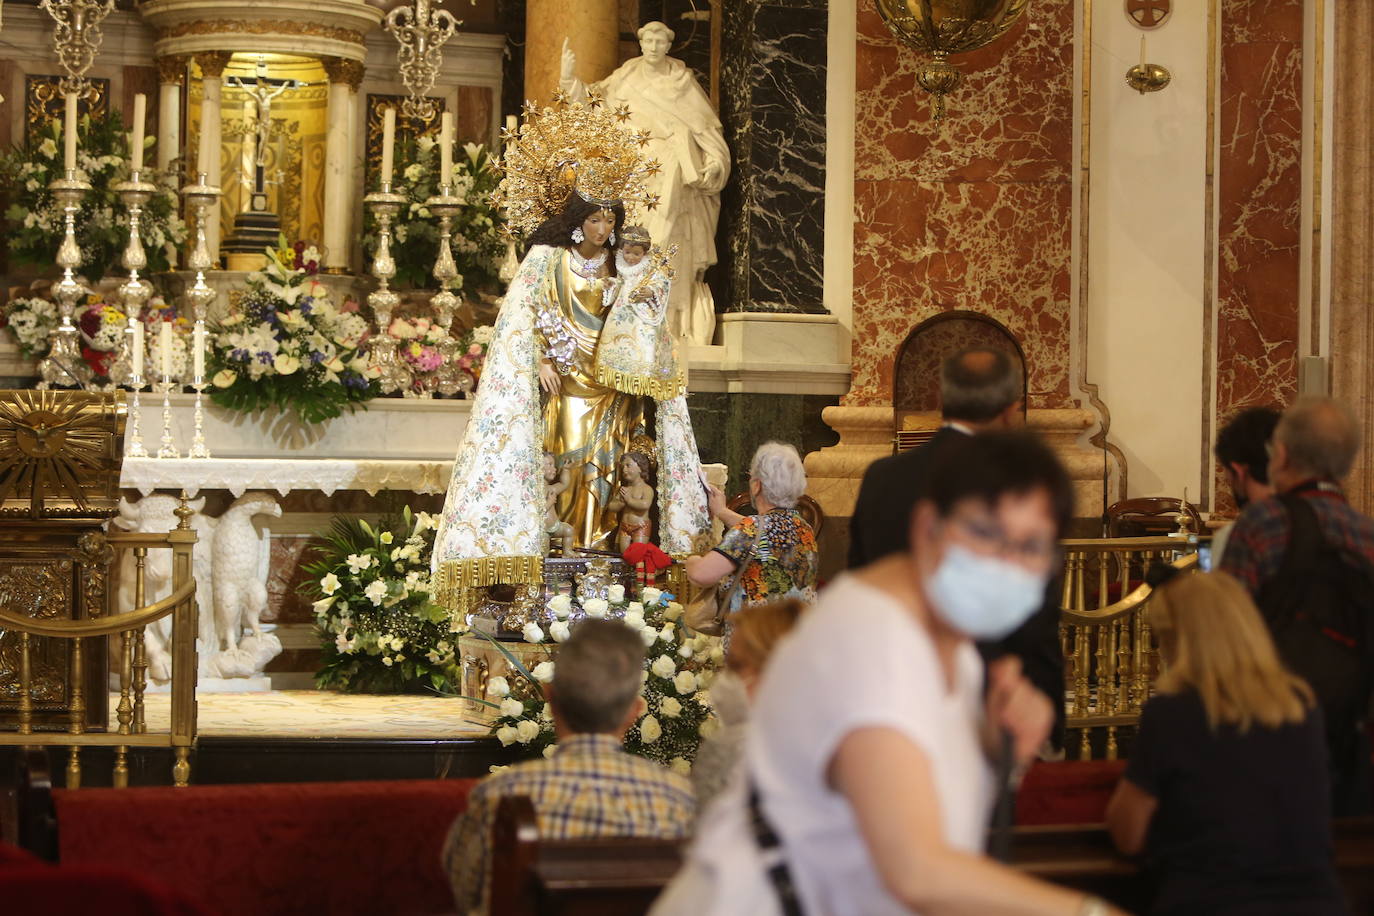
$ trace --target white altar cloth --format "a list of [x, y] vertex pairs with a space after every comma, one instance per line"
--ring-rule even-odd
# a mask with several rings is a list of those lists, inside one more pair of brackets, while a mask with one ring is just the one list
[[273, 491], [283, 496], [294, 490], [311, 490], [330, 495], [339, 490], [361, 490], [373, 495], [382, 490], [404, 490], [420, 494], [436, 494], [445, 492], [452, 469], [452, 461], [345, 459], [232, 458], [186, 459], [127, 458], [123, 462], [121, 487], [138, 490], [144, 497], [156, 490], [185, 490], [192, 498], [202, 490], [228, 490], [236, 498], [249, 490]]

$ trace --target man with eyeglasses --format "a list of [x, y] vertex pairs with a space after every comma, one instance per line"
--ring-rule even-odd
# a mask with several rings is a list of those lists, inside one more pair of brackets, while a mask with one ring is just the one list
[[[1006, 351], [978, 346], [947, 357], [941, 368], [942, 427], [926, 445], [873, 462], [864, 476], [851, 520], [848, 567], [853, 570], [909, 547], [911, 515], [923, 488], [932, 459], [952, 442], [986, 431], [1024, 426], [1023, 379]], [[1064, 711], [1063, 657], [1058, 637], [1060, 581], [1057, 575], [1051, 579], [1042, 608], [1010, 636], [996, 641], [981, 641], [977, 645], [986, 663], [1007, 654], [1020, 657], [1027, 678], [1053, 702], [1057, 718], [1051, 741], [1057, 747], [1061, 745]]]
[[1372, 811], [1370, 741], [1366, 730], [1374, 684], [1374, 521], [1349, 505], [1339, 483], [1351, 470], [1360, 445], [1360, 429], [1349, 407], [1329, 398], [1301, 398], [1282, 415], [1268, 444], [1268, 478], [1277, 495], [1248, 503], [1233, 526], [1219, 569], [1236, 577], [1254, 597], [1286, 665], [1311, 684], [1325, 716], [1334, 814], [1350, 816]]

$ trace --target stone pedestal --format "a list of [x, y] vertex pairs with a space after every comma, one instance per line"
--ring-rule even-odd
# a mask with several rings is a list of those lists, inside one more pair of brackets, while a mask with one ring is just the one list
[[[895, 412], [891, 407], [858, 407], [836, 406], [825, 409], [823, 420], [841, 436], [838, 444], [807, 455], [805, 461], [808, 478], [808, 494], [818, 501], [827, 516], [851, 517], [862, 478], [871, 463], [894, 452]], [[1079, 445], [1080, 436], [1094, 423], [1092, 412], [1078, 408], [1062, 409], [1032, 409], [1027, 414], [1027, 428], [1039, 434], [1056, 453], [1069, 475], [1074, 489], [1076, 517], [1096, 517], [1103, 511], [1102, 452]]]

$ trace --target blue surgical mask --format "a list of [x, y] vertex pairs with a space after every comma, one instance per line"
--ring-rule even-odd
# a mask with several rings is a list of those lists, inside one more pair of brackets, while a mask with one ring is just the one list
[[927, 593], [940, 617], [952, 627], [976, 640], [994, 640], [1003, 638], [1023, 624], [1042, 603], [1048, 576], [1031, 573], [1020, 566], [997, 557], [980, 554], [958, 544], [949, 544], [937, 569], [927, 584]]

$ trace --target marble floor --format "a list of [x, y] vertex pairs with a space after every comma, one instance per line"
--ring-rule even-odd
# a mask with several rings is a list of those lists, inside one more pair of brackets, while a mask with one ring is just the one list
[[[464, 715], [462, 701], [435, 696], [393, 695], [355, 695], [309, 690], [256, 693], [210, 693], [198, 695], [198, 733], [203, 736], [228, 737], [467, 739], [485, 737], [489, 728]], [[144, 714], [149, 731], [166, 731], [169, 727], [169, 694], [147, 694]], [[111, 699], [111, 709], [117, 702], [118, 696]]]

